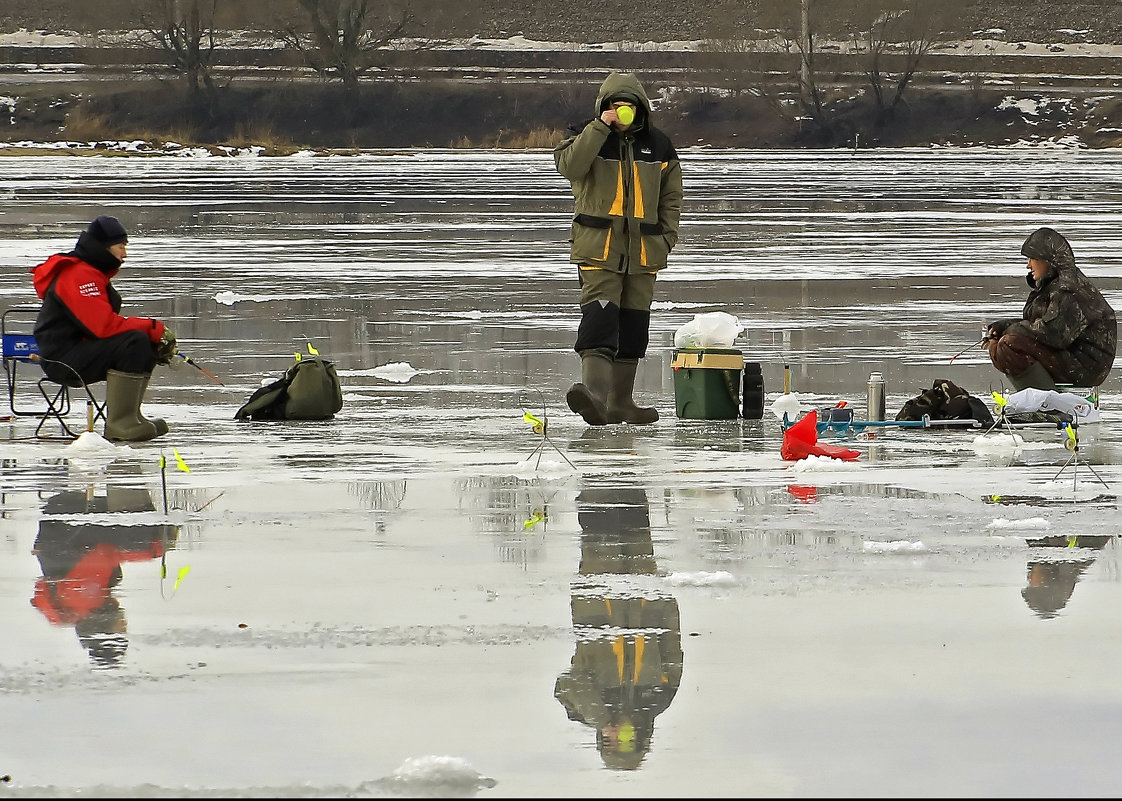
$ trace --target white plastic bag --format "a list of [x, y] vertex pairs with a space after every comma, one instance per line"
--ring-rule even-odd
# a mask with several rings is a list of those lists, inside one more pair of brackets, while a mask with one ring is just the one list
[[693, 319], [677, 329], [674, 339], [675, 348], [732, 348], [735, 340], [744, 327], [735, 316], [722, 312], [710, 312], [695, 315]]
[[1010, 394], [1006, 397], [1004, 413], [1009, 414], [1027, 413], [1039, 411], [1058, 411], [1072, 415], [1078, 422], [1085, 423], [1100, 422], [1100, 412], [1088, 399], [1078, 394], [1033, 388], [1026, 388]]

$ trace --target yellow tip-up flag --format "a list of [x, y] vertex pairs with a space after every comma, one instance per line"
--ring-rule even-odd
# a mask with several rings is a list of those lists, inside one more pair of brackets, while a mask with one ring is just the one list
[[534, 433], [543, 434], [545, 430], [546, 423], [541, 419], [532, 414], [525, 412], [523, 416], [524, 421], [532, 425]]
[[182, 458], [177, 449], [172, 449], [176, 459], [177, 466], [180, 471], [190, 473], [191, 471], [189, 467], [186, 463]]
[[1007, 402], [1004, 396], [994, 390], [991, 394], [994, 400], [995, 405], [999, 410], [1006, 405]]
[[312, 345], [310, 341], [307, 344], [307, 349], [310, 355], [317, 356], [319, 355], [319, 351]]
[[173, 593], [177, 590], [179, 586], [182, 581], [186, 576], [190, 570], [190, 566], [185, 566], [180, 568], [178, 572], [177, 578], [173, 586]]

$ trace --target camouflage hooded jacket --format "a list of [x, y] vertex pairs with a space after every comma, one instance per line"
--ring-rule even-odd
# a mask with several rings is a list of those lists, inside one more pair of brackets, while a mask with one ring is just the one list
[[1050, 228], [1040, 228], [1027, 238], [1021, 250], [1023, 256], [1048, 262], [1052, 267], [1038, 283], [1030, 271], [1026, 278], [1031, 290], [1024, 306], [1022, 318], [998, 321], [995, 327], [999, 334], [1018, 334], [1028, 336], [1057, 351], [1065, 352], [1072, 361], [1072, 374], [1084, 377], [1078, 384], [1098, 385], [1106, 378], [1113, 364], [1116, 350], [1117, 328], [1115, 312], [1103, 295], [1076, 265], [1071, 245], [1061, 234]]
[[[678, 240], [683, 187], [681, 167], [674, 147], [667, 136], [651, 124], [651, 103], [635, 74], [613, 72], [602, 83], [596, 101], [596, 116], [555, 148], [554, 157], [558, 171], [571, 182], [575, 203], [575, 215], [572, 225], [571, 262], [624, 272], [656, 272], [666, 266], [668, 256]], [[605, 124], [598, 116], [613, 98], [625, 98], [637, 104], [636, 121], [624, 132]]]

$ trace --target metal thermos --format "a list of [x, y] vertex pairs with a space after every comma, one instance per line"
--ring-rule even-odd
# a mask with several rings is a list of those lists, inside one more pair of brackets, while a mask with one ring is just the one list
[[867, 389], [867, 420], [872, 421], [884, 421], [886, 412], [885, 401], [885, 381], [881, 372], [872, 372], [869, 377]]

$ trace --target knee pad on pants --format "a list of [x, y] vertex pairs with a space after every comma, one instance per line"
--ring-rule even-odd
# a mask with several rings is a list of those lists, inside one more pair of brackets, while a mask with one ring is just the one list
[[620, 310], [619, 315], [618, 344], [617, 359], [640, 359], [644, 357], [649, 341], [650, 312], [641, 310], [624, 308]]
[[582, 316], [579, 326], [574, 351], [598, 350], [614, 357], [619, 347], [621, 311], [614, 303], [603, 301], [594, 301], [581, 306]]

